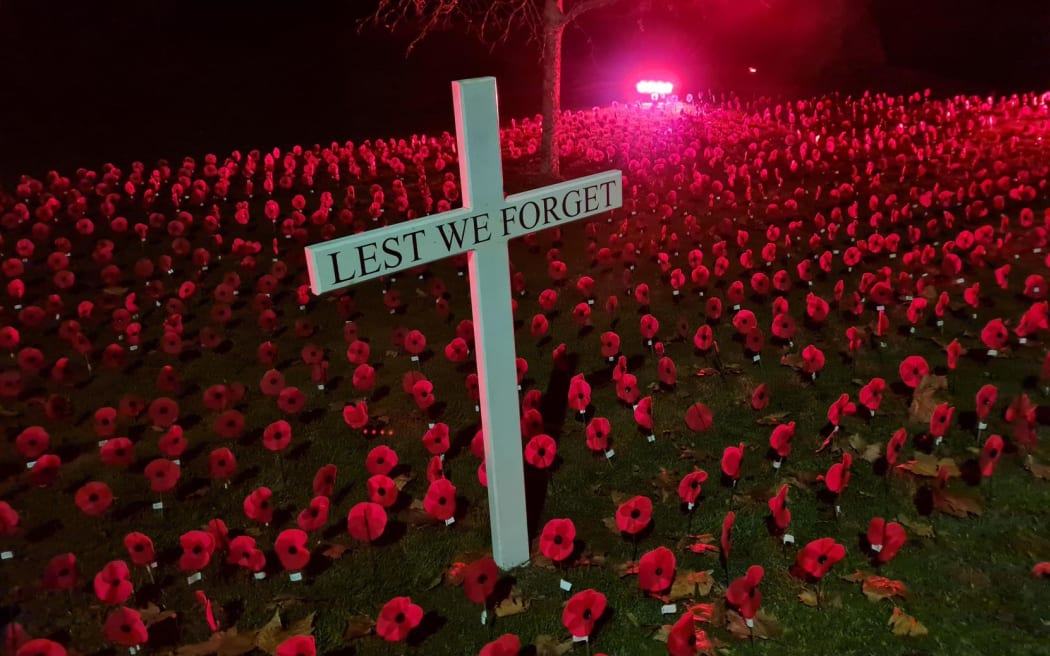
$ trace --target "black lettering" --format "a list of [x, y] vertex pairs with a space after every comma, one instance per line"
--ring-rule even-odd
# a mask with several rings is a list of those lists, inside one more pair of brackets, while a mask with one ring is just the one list
[[597, 210], [597, 185], [592, 185], [584, 188], [585, 208], [585, 212], [590, 213]]
[[[539, 205], [533, 201], [526, 201], [521, 207], [521, 211], [519, 217], [519, 222], [523, 229], [528, 230], [533, 230], [540, 222]], [[526, 216], [526, 209], [530, 207], [531, 205], [534, 217], [531, 225], [526, 225], [527, 221]]]
[[544, 225], [549, 225], [550, 221], [550, 216], [552, 216], [556, 222], [561, 220], [555, 212], [557, 201], [555, 197], [551, 196], [542, 198], [543, 203]]
[[[481, 214], [471, 217], [474, 228], [474, 241], [475, 245], [481, 243], [487, 242], [491, 239], [491, 235], [487, 225], [488, 213]], [[484, 237], [482, 239], [482, 233], [484, 233]]]
[[[377, 257], [376, 245], [374, 242], [369, 244], [365, 244], [357, 247], [360, 264], [360, 273], [364, 276], [379, 272], [381, 268], [378, 264]], [[377, 263], [376, 269], [369, 271], [366, 266], [366, 262], [373, 262]], [[372, 253], [366, 257], [365, 252], [365, 248], [372, 248]]]
[[333, 285], [337, 285], [345, 281], [353, 280], [355, 276], [352, 273], [349, 277], [343, 278], [340, 274], [338, 259], [339, 252], [329, 254], [331, 261], [334, 278]]
[[516, 209], [514, 206], [506, 206], [501, 211], [501, 216], [503, 223], [504, 237], [508, 237], [510, 233], [509, 224], [515, 220], [514, 213]]
[[[572, 189], [566, 193], [562, 200], [562, 212], [565, 217], [571, 219], [579, 216], [581, 208], [581, 196], [580, 191], [576, 189]], [[574, 203], [574, 210], [570, 212], [569, 207], [569, 198], [571, 194], [575, 194], [576, 196]]]
[[605, 203], [607, 208], [611, 208], [612, 203], [611, 198], [611, 190], [612, 186], [618, 182], [614, 180], [604, 182], [599, 185], [605, 189], [606, 197]]
[[390, 246], [392, 241], [395, 245], [398, 241], [398, 237], [388, 237], [382, 242], [382, 251], [396, 259], [392, 262], [388, 259], [385, 264], [385, 269], [395, 269], [401, 265], [403, 257], [400, 251]]
[[412, 242], [413, 254], [412, 263], [419, 262], [420, 258], [417, 237], [422, 234], [426, 234], [424, 229], [419, 229], [402, 236], [402, 239], [407, 236]]
[[[455, 242], [457, 248], [462, 248], [463, 244], [463, 239], [466, 232], [466, 220], [464, 217], [461, 221], [460, 229], [457, 229], [454, 221], [437, 226], [447, 251], [453, 251], [453, 242]], [[451, 231], [451, 235], [445, 231], [447, 226]]]

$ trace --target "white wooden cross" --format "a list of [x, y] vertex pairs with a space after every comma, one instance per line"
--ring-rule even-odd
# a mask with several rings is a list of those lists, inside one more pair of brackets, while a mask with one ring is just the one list
[[519, 402], [518, 398], [508, 239], [605, 212], [622, 206], [622, 173], [617, 169], [504, 197], [495, 77], [485, 77], [452, 82], [462, 198], [462, 208], [308, 246], [306, 252], [312, 292], [320, 294], [408, 268], [467, 252], [486, 464], [494, 561], [505, 570], [522, 564], [529, 559]]

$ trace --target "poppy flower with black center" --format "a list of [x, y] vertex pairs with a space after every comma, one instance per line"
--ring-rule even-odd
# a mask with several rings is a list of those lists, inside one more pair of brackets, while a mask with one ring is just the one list
[[296, 520], [298, 528], [304, 531], [309, 532], [319, 530], [327, 523], [329, 515], [330, 502], [327, 496], [316, 496], [311, 501], [308, 507], [299, 513]]
[[279, 560], [286, 571], [293, 572], [300, 572], [306, 567], [310, 559], [310, 551], [307, 546], [308, 538], [306, 531], [298, 529], [284, 529], [277, 537], [275, 541], [275, 551]]
[[546, 469], [552, 465], [557, 455], [557, 446], [555, 441], [547, 434], [540, 433], [531, 437], [525, 446], [524, 453], [525, 460], [532, 466], [541, 469]]
[[95, 435], [100, 438], [108, 438], [113, 436], [116, 431], [117, 410], [112, 407], [101, 407], [93, 414]]
[[872, 379], [862, 387], [859, 393], [859, 401], [864, 406], [873, 414], [879, 409], [883, 400], [883, 396], [886, 386], [886, 380], [877, 377]]
[[469, 355], [469, 348], [466, 341], [459, 337], [455, 337], [446, 346], [444, 350], [447, 359], [453, 363], [460, 363], [465, 361]]
[[603, 452], [608, 450], [611, 425], [608, 419], [601, 417], [594, 417], [588, 424], [586, 430], [586, 442], [589, 449], [598, 452]]
[[47, 487], [53, 485], [57, 480], [61, 470], [61, 459], [56, 454], [44, 454], [38, 458], [36, 462], [29, 471], [30, 481], [34, 486], [41, 487]]
[[802, 351], [801, 355], [803, 359], [802, 370], [808, 374], [813, 374], [822, 370], [825, 365], [825, 357], [823, 352], [817, 347], [813, 345], [807, 345]]
[[747, 335], [751, 330], [757, 326], [757, 320], [754, 314], [751, 310], [744, 309], [737, 312], [734, 316], [732, 322], [734, 327], [738, 334], [743, 335]]
[[149, 536], [139, 532], [130, 532], [124, 538], [124, 544], [132, 564], [141, 567], [147, 567], [156, 561], [156, 557], [154, 545]]
[[721, 467], [723, 474], [735, 481], [740, 475], [740, 468], [744, 452], [744, 443], [740, 442], [738, 446], [729, 446], [724, 449], [721, 461]]
[[172, 425], [179, 418], [179, 407], [177, 402], [168, 397], [158, 397], [151, 402], [148, 409], [148, 416], [153, 425], [162, 428], [166, 428]]
[[[742, 280], [734, 280], [729, 286], [726, 291], [726, 300], [730, 305], [738, 306], [743, 303], [745, 296], [745, 291]], [[734, 326], [736, 321], [734, 316]]]
[[239, 410], [230, 409], [223, 412], [216, 417], [213, 423], [213, 431], [221, 437], [225, 439], [237, 439], [242, 435], [245, 425], [245, 420], [243, 415]]
[[179, 540], [182, 551], [178, 563], [180, 570], [187, 572], [198, 572], [204, 569], [209, 564], [211, 557], [216, 549], [215, 539], [209, 531], [192, 530], [183, 534]]
[[617, 382], [616, 387], [616, 392], [619, 399], [624, 403], [631, 405], [636, 403], [640, 395], [637, 383], [637, 377], [629, 373], [624, 373]]
[[354, 339], [347, 348], [346, 355], [349, 364], [358, 365], [366, 363], [370, 354], [370, 347], [368, 343], [359, 339]]
[[591, 386], [586, 381], [583, 374], [576, 374], [570, 381], [568, 393], [568, 405], [574, 410], [578, 412], [584, 412], [591, 402]]
[[886, 450], [886, 457], [888, 465], [892, 467], [896, 464], [900, 453], [907, 441], [907, 433], [905, 429], [901, 428], [896, 431], [888, 442]]
[[913, 389], [917, 387], [923, 378], [930, 374], [930, 367], [923, 357], [916, 355], [907, 356], [899, 365], [899, 374], [902, 381], [905, 385]]
[[791, 513], [787, 506], [787, 500], [788, 484], [783, 484], [778, 491], [777, 494], [768, 501], [768, 505], [773, 519], [773, 523], [779, 531], [785, 531], [789, 525], [791, 520]]
[[424, 614], [422, 608], [412, 602], [410, 597], [394, 597], [384, 605], [377, 618], [375, 629], [377, 635], [390, 642], [398, 642], [406, 639], [410, 632], [418, 626], [422, 620]]
[[643, 430], [651, 431], [653, 427], [652, 408], [652, 398], [647, 396], [638, 401], [633, 410], [633, 416], [636, 423]]
[[47, 590], [73, 590], [77, 584], [78, 573], [76, 557], [72, 552], [53, 557], [46, 566], [43, 579], [43, 587]]
[[173, 459], [178, 459], [183, 453], [188, 445], [188, 441], [185, 437], [182, 427], [176, 424], [169, 427], [158, 443], [161, 452], [166, 458]]
[[852, 454], [844, 453], [841, 462], [831, 465], [827, 471], [823, 476], [818, 476], [818, 480], [823, 480], [828, 490], [835, 494], [841, 494], [848, 485], [851, 475]]
[[542, 314], [534, 314], [530, 323], [530, 332], [532, 336], [538, 339], [546, 335], [549, 329], [549, 320]]
[[106, 640], [123, 647], [134, 647], [146, 643], [149, 638], [148, 631], [138, 611], [123, 606], [112, 611], [108, 614], [103, 627], [103, 634]]
[[856, 412], [856, 405], [849, 400], [849, 395], [844, 393], [834, 402], [829, 407], [827, 414], [827, 419], [833, 426], [837, 427], [841, 424], [841, 420], [846, 416], [853, 416]]
[[539, 539], [540, 552], [546, 557], [556, 562], [560, 562], [568, 558], [574, 552], [576, 532], [573, 522], [569, 519], [561, 519], [557, 518], [546, 522]]
[[810, 542], [798, 553], [796, 562], [801, 571], [814, 579], [822, 579], [833, 566], [845, 556], [846, 550], [844, 546], [835, 542], [833, 538], [828, 537], [816, 539]]
[[593, 589], [587, 589], [577, 593], [571, 597], [564, 607], [562, 619], [563, 624], [572, 636], [581, 638], [590, 636], [596, 623], [605, 612], [607, 601], [605, 595]]
[[485, 604], [494, 591], [499, 577], [499, 570], [494, 560], [489, 556], [485, 556], [467, 565], [463, 571], [463, 585], [464, 591], [469, 601], [479, 604]]
[[750, 403], [753, 410], [758, 411], [762, 410], [768, 405], [770, 398], [767, 385], [763, 383], [754, 389], [751, 395]]
[[497, 639], [488, 643], [479, 651], [478, 656], [517, 656], [520, 652], [521, 646], [520, 639], [515, 634], [504, 634]]
[[757, 354], [762, 351], [764, 344], [764, 334], [761, 329], [756, 326], [751, 329], [745, 336], [745, 349], [752, 354]]
[[988, 322], [981, 332], [981, 340], [989, 350], [995, 350], [1002, 349], [1006, 344], [1009, 338], [1009, 333], [1005, 325], [1001, 319], [995, 318]]
[[0, 500], [0, 536], [13, 536], [18, 530], [20, 526], [20, 518], [17, 512], [6, 502]]
[[49, 435], [43, 427], [39, 426], [32, 426], [26, 428], [20, 432], [16, 438], [15, 443], [16, 447], [24, 459], [31, 461], [36, 459], [48, 450], [50, 443]]
[[283, 374], [275, 369], [269, 369], [263, 375], [260, 380], [260, 389], [263, 394], [267, 396], [276, 396], [285, 388], [286, 384], [285, 378]]
[[119, 401], [117, 410], [118, 417], [133, 419], [139, 417], [147, 408], [146, 400], [136, 394], [125, 394]]
[[433, 385], [428, 379], [419, 380], [413, 385], [411, 393], [416, 404], [419, 409], [425, 411], [434, 404], [436, 400], [433, 394]]
[[807, 296], [806, 301], [807, 315], [814, 323], [823, 323], [826, 319], [829, 312], [829, 304], [821, 297], [810, 292]]
[[227, 562], [248, 569], [249, 571], [256, 572], [263, 570], [265, 567], [266, 558], [262, 551], [256, 548], [256, 540], [250, 536], [243, 535], [234, 538], [231, 541], [228, 555], [227, 556]]
[[423, 353], [426, 348], [427, 342], [425, 335], [420, 330], [410, 330], [405, 334], [404, 341], [404, 349], [411, 355], [417, 357]]
[[292, 430], [290, 424], [284, 420], [278, 420], [268, 425], [263, 431], [262, 440], [265, 448], [273, 452], [278, 452], [287, 448], [290, 444], [292, 437]]
[[930, 435], [935, 438], [944, 436], [950, 426], [954, 411], [954, 407], [949, 405], [946, 401], [935, 407], [930, 420]]
[[645, 592], [652, 594], [658, 594], [670, 588], [675, 576], [676, 561], [673, 552], [668, 548], [661, 546], [644, 554], [639, 561], [638, 568], [639, 587]]
[[302, 411], [305, 405], [306, 399], [304, 393], [298, 388], [294, 386], [287, 386], [279, 392], [277, 399], [277, 404], [279, 409], [286, 414], [296, 414]]
[[371, 542], [381, 537], [387, 524], [388, 518], [386, 510], [382, 505], [372, 502], [359, 502], [352, 507], [347, 516], [347, 530], [350, 536], [357, 540], [365, 542]]
[[780, 459], [786, 458], [790, 455], [792, 448], [792, 442], [795, 432], [796, 422], [792, 421], [785, 424], [778, 424], [772, 431], [769, 440], [770, 446], [777, 454]]
[[352, 377], [352, 383], [355, 389], [362, 392], [366, 392], [372, 389], [375, 383], [375, 368], [366, 363], [362, 363], [355, 368]]
[[276, 648], [275, 656], [316, 656], [316, 648], [314, 635], [297, 635], [289, 638], [280, 643]]
[[94, 481], [86, 484], [77, 490], [75, 497], [75, 502], [78, 508], [85, 514], [89, 516], [98, 516], [102, 514], [112, 505], [113, 495], [108, 485], [101, 482]]
[[107, 563], [94, 578], [94, 591], [98, 599], [104, 604], [115, 605], [123, 604], [131, 595], [134, 591], [130, 578], [130, 572], [126, 563], [120, 559]]
[[423, 445], [431, 455], [440, 455], [446, 453], [450, 447], [449, 430], [449, 426], [442, 422], [436, 423], [426, 431], [422, 438]]
[[626, 501], [618, 507], [615, 516], [617, 526], [620, 531], [629, 535], [636, 535], [647, 527], [651, 523], [653, 507], [652, 502], [647, 496], [638, 495]]
[[274, 509], [271, 502], [272, 492], [268, 487], [259, 487], [252, 491], [245, 499], [243, 503], [243, 509], [247, 518], [263, 524], [269, 524], [272, 520]]
[[158, 375], [156, 385], [159, 391], [166, 392], [176, 392], [180, 385], [180, 380], [178, 372], [170, 365], [164, 365]]
[[144, 473], [150, 483], [150, 487], [152, 492], [163, 494], [172, 491], [178, 482], [181, 475], [181, 467], [173, 461], [163, 458], [157, 458], [150, 462], [145, 468]]
[[1002, 454], [1004, 442], [1001, 436], [994, 434], [988, 437], [982, 449], [979, 462], [981, 473], [983, 477], [990, 477], [994, 472], [995, 467]]
[[338, 470], [335, 464], [326, 464], [319, 468], [314, 477], [312, 484], [312, 488], [314, 495], [319, 496], [329, 497], [333, 494]]
[[758, 586], [765, 575], [762, 566], [754, 565], [749, 568], [744, 576], [738, 578], [731, 582], [726, 591], [726, 598], [727, 602], [738, 609], [742, 617], [746, 619], [754, 619], [762, 603], [762, 596]]
[[59, 643], [45, 639], [33, 639], [27, 641], [19, 646], [16, 643], [12, 644], [5, 640], [5, 644], [10, 647], [17, 646], [17, 650], [10, 648], [7, 653], [12, 653], [16, 656], [66, 656], [67, 652], [65, 648]]
[[227, 448], [220, 448], [212, 451], [209, 455], [209, 476], [214, 480], [218, 480], [225, 481], [230, 479], [236, 471], [237, 465], [236, 459], [233, 453]]
[[394, 481], [388, 476], [384, 474], [375, 474], [366, 481], [366, 488], [368, 496], [371, 501], [384, 507], [388, 508], [395, 504], [399, 495], [399, 491]]
[[697, 402], [691, 405], [687, 410], [685, 416], [685, 421], [690, 430], [697, 432], [707, 431], [713, 427], [713, 414], [709, 407], [705, 404]]
[[606, 331], [601, 336], [601, 353], [604, 358], [613, 358], [619, 353], [620, 347], [620, 338], [618, 334], [612, 331]]
[[424, 507], [427, 513], [439, 521], [446, 521], [454, 516], [456, 508], [456, 488], [448, 479], [441, 478], [431, 482], [424, 498]]
[[888, 522], [880, 517], [875, 517], [870, 521], [866, 536], [871, 549], [874, 554], [874, 559], [877, 564], [883, 564], [893, 559], [905, 543], [907, 537], [904, 527], [896, 522]]

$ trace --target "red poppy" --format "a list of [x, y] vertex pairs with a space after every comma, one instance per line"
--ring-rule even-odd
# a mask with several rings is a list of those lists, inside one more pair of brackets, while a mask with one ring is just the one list
[[428, 379], [419, 380], [413, 385], [411, 393], [418, 408], [425, 411], [433, 405], [436, 400], [433, 394], [433, 385]]
[[311, 501], [308, 507], [299, 513], [296, 522], [300, 530], [308, 532], [319, 530], [327, 523], [328, 519], [330, 503], [327, 496], [315, 496]]
[[449, 430], [449, 426], [442, 422], [438, 422], [428, 429], [422, 438], [423, 445], [431, 455], [440, 455], [446, 453], [450, 447]]
[[478, 656], [518, 656], [521, 648], [520, 639], [515, 634], [505, 634], [495, 640], [488, 643], [479, 651]]
[[568, 394], [568, 405], [574, 410], [581, 413], [585, 412], [591, 401], [591, 387], [586, 381], [583, 374], [578, 374], [571, 379]]
[[695, 346], [698, 350], [707, 352], [713, 345], [714, 341], [713, 331], [710, 325], [704, 324], [699, 327], [694, 335], [693, 340]]
[[603, 417], [594, 417], [588, 424], [586, 430], [586, 440], [588, 448], [594, 451], [604, 451], [608, 450], [611, 427], [609, 420]]
[[285, 388], [286, 384], [284, 375], [276, 369], [270, 369], [265, 372], [260, 380], [260, 389], [263, 394], [267, 396], [276, 396]]
[[130, 572], [126, 563], [121, 560], [115, 560], [106, 564], [101, 571], [97, 573], [94, 579], [94, 591], [98, 599], [104, 604], [115, 605], [123, 604], [131, 595], [134, 591], [130, 578]]
[[638, 568], [639, 586], [645, 593], [658, 594], [668, 589], [674, 580], [676, 563], [675, 557], [672, 551], [665, 547], [661, 546], [644, 554], [639, 561]]
[[807, 296], [806, 300], [807, 316], [814, 322], [819, 324], [824, 322], [829, 312], [829, 304], [821, 297], [810, 292]]
[[326, 464], [319, 468], [314, 477], [312, 487], [314, 495], [328, 497], [332, 496], [337, 475], [337, 467], [333, 464]]
[[841, 420], [846, 416], [853, 416], [856, 412], [856, 405], [849, 400], [849, 395], [844, 393], [834, 402], [829, 407], [827, 414], [828, 421], [836, 428], [841, 424]]
[[645, 283], [639, 283], [634, 290], [634, 296], [637, 303], [642, 306], [648, 306], [650, 303], [650, 293], [649, 286]]
[[918, 386], [922, 379], [930, 373], [929, 365], [922, 356], [912, 355], [905, 358], [899, 365], [899, 374], [902, 381], [907, 386], [914, 389]]
[[105, 438], [112, 437], [116, 431], [117, 410], [112, 407], [101, 407], [94, 414], [94, 427], [96, 436], [100, 438]]
[[404, 343], [405, 350], [411, 355], [417, 357], [425, 350], [427, 343], [426, 338], [422, 332], [418, 330], [411, 330], [405, 334]]
[[162, 428], [166, 428], [172, 425], [178, 419], [179, 413], [179, 407], [177, 402], [170, 398], [166, 397], [158, 397], [149, 404], [148, 415], [154, 426]]
[[1004, 442], [1001, 436], [994, 434], [988, 437], [981, 451], [979, 465], [983, 477], [990, 477], [993, 473], [996, 465], [1002, 454]]
[[835, 494], [841, 494], [848, 485], [851, 475], [852, 454], [844, 453], [841, 462], [833, 464], [823, 476], [818, 476], [818, 480], [823, 480], [828, 490]]
[[466, 596], [472, 603], [485, 604], [494, 591], [499, 577], [499, 570], [494, 560], [490, 556], [485, 556], [467, 565], [463, 571], [463, 585]]
[[671, 628], [667, 639], [667, 648], [669, 656], [695, 656], [701, 652], [706, 653], [710, 652], [702, 641], [706, 639], [706, 633], [702, 631], [696, 631], [695, 623], [696, 619], [692, 610], [687, 610]]
[[706, 482], [708, 477], [706, 471], [694, 468], [694, 470], [683, 477], [678, 486], [678, 494], [683, 503], [687, 504], [690, 510], [694, 507], [702, 492], [702, 484]]
[[179, 465], [170, 459], [158, 458], [150, 462], [146, 467], [144, 472], [150, 482], [151, 491], [158, 493], [164, 493], [172, 491], [179, 480], [181, 473], [181, 469]]
[[987, 418], [992, 408], [996, 403], [998, 394], [998, 390], [996, 386], [991, 384], [986, 384], [979, 389], [976, 395], [976, 412], [978, 419], [982, 421]]
[[802, 370], [806, 373], [813, 375], [822, 370], [825, 365], [825, 358], [824, 354], [820, 349], [813, 345], [807, 345], [801, 352], [803, 360]]
[[616, 387], [617, 397], [624, 403], [631, 405], [636, 403], [640, 395], [636, 376], [629, 373], [623, 373], [617, 382]]
[[172, 459], [178, 459], [188, 446], [188, 440], [185, 438], [183, 430], [179, 425], [171, 425], [158, 442], [161, 453], [167, 458]]
[[88, 516], [97, 516], [102, 514], [111, 506], [113, 499], [113, 495], [108, 485], [101, 482], [94, 481], [86, 484], [78, 489], [75, 495], [75, 502], [78, 508]]
[[231, 540], [229, 551], [227, 558], [228, 563], [237, 565], [245, 568], [253, 572], [260, 572], [265, 568], [266, 560], [265, 554], [260, 550], [256, 548], [256, 540], [250, 536], [242, 535]]
[[540, 551], [546, 557], [556, 562], [561, 562], [570, 556], [574, 552], [576, 531], [573, 522], [569, 519], [551, 519], [544, 527], [539, 540]]
[[572, 636], [581, 638], [590, 636], [593, 631], [595, 624], [605, 612], [607, 602], [605, 595], [593, 589], [587, 589], [577, 593], [571, 597], [564, 607], [562, 620], [563, 624]]
[[770, 509], [774, 524], [779, 531], [785, 531], [790, 523], [791, 519], [791, 513], [787, 506], [787, 501], [788, 483], [781, 486], [776, 495], [769, 500], [768, 505]]
[[795, 432], [796, 422], [792, 421], [785, 424], [780, 424], [775, 427], [771, 433], [769, 441], [771, 447], [777, 454], [780, 459], [786, 458], [790, 455], [792, 448], [792, 441]]
[[645, 397], [638, 401], [634, 408], [633, 415], [636, 422], [640, 428], [651, 432], [653, 427], [652, 408], [652, 397]]
[[872, 415], [878, 410], [883, 400], [883, 394], [887, 384], [883, 378], [873, 378], [865, 385], [861, 389], [859, 393], [859, 400], [861, 404], [868, 408]]
[[281, 451], [288, 447], [292, 438], [292, 430], [290, 424], [284, 420], [278, 420], [268, 425], [263, 432], [262, 439], [264, 447], [268, 450], [275, 452]]
[[734, 580], [726, 590], [726, 599], [728, 603], [737, 608], [745, 619], [753, 619], [761, 605], [762, 597], [758, 587], [764, 575], [764, 569], [760, 566], [754, 565], [749, 568], [744, 576]]
[[875, 561], [880, 564], [888, 562], [894, 558], [906, 541], [906, 533], [904, 527], [896, 522], [888, 522], [880, 517], [876, 517], [871, 520], [867, 532], [867, 539], [871, 549], [875, 555]]
[[456, 487], [444, 477], [431, 482], [424, 499], [424, 507], [427, 513], [438, 520], [447, 522], [453, 518], [456, 508]]
[[540, 433], [531, 437], [525, 447], [524, 453], [526, 462], [535, 467], [542, 469], [549, 467], [554, 462], [557, 452], [557, 443], [548, 435]]
[[936, 438], [942, 438], [950, 426], [951, 421], [954, 411], [954, 407], [949, 405], [947, 402], [943, 402], [934, 408], [930, 421], [930, 435]]
[[271, 502], [272, 492], [268, 487], [259, 487], [254, 490], [245, 497], [243, 504], [243, 509], [247, 518], [263, 524], [269, 524], [272, 520], [274, 509]]
[[691, 405], [687, 410], [685, 416], [685, 421], [690, 430], [697, 432], [707, 431], [713, 427], [713, 417], [711, 409], [705, 404], [698, 402]]
[[797, 329], [794, 319], [785, 312], [776, 314], [772, 322], [771, 331], [776, 338], [783, 340], [792, 340]]
[[722, 313], [723, 308], [721, 299], [717, 296], [713, 296], [708, 298], [705, 304], [704, 313], [709, 321], [718, 321]]
[[29, 474], [31, 483], [35, 486], [40, 487], [46, 487], [52, 485], [56, 482], [61, 470], [61, 460], [56, 454], [45, 454], [39, 457], [30, 470]]
[[28, 461], [36, 460], [40, 456], [48, 450], [50, 444], [49, 435], [43, 427], [39, 426], [32, 426], [26, 428], [20, 432], [16, 438], [15, 444], [22, 457]]
[[234, 454], [227, 448], [220, 448], [212, 451], [209, 455], [209, 476], [215, 480], [230, 480], [236, 471], [237, 463]]
[[275, 656], [316, 656], [316, 648], [314, 635], [297, 635], [289, 638], [280, 643], [276, 648], [275, 652]]
[[279, 409], [286, 414], [295, 414], [301, 412], [305, 405], [306, 399], [305, 395], [299, 388], [292, 386], [287, 386], [278, 393], [277, 405]]
[[124, 539], [124, 544], [130, 559], [133, 564], [140, 567], [148, 567], [156, 561], [156, 557], [154, 545], [151, 539], [145, 534], [138, 532], [127, 533]]
[[756, 387], [752, 393], [750, 402], [753, 410], [758, 411], [764, 409], [768, 404], [770, 399], [767, 385], [763, 383]]
[[178, 564], [180, 569], [185, 572], [198, 572], [207, 567], [216, 548], [215, 540], [210, 532], [198, 530], [191, 530], [180, 536], [180, 545], [182, 549]]
[[731, 539], [732, 530], [735, 524], [735, 511], [729, 511], [724, 518], [721, 529], [720, 540], [720, 559], [725, 567], [729, 559], [732, 549], [732, 537]]
[[103, 627], [103, 633], [106, 640], [124, 647], [134, 647], [146, 643], [149, 638], [147, 629], [138, 611], [125, 607], [119, 607], [108, 614]]
[[279, 560], [286, 571], [293, 572], [300, 572], [308, 565], [310, 558], [310, 551], [307, 546], [308, 538], [306, 531], [298, 529], [284, 529], [277, 537], [275, 541], [275, 550]]
[[815, 579], [822, 579], [833, 566], [845, 556], [846, 550], [844, 546], [835, 542], [833, 538], [819, 538], [808, 543], [797, 555], [797, 565], [805, 574]]
[[53, 557], [46, 566], [43, 579], [43, 587], [48, 590], [71, 590], [76, 586], [78, 574], [76, 557], [72, 552]]
[[730, 446], [725, 448], [721, 460], [721, 468], [724, 475], [736, 481], [740, 475], [740, 468], [744, 452], [744, 443], [740, 442], [738, 446]]
[[230, 409], [223, 412], [215, 418], [213, 425], [214, 432], [224, 439], [236, 439], [240, 437], [244, 430], [245, 426], [245, 420], [243, 414], [239, 411], [234, 409]]
[[[66, 649], [59, 643], [45, 639], [36, 639], [28, 640], [19, 646], [16, 642], [8, 642], [5, 635], [5, 646], [12, 647], [5, 652], [17, 656], [66, 656]], [[18, 626], [14, 624], [10, 626]]]
[[887, 444], [886, 455], [887, 462], [891, 467], [895, 465], [898, 459], [900, 451], [906, 443], [907, 437], [906, 429], [902, 428], [896, 431]]
[[409, 597], [395, 597], [386, 603], [381, 610], [377, 619], [375, 630], [377, 635], [391, 642], [397, 642], [405, 639], [411, 631], [419, 625], [423, 617], [423, 609], [413, 603]]
[[647, 527], [651, 523], [653, 507], [652, 502], [647, 496], [638, 495], [626, 501], [618, 507], [615, 517], [617, 526], [620, 531], [629, 535], [636, 535]]

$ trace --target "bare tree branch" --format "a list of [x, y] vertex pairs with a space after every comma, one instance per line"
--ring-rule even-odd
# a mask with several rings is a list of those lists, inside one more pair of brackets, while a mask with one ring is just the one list
[[565, 23], [570, 23], [574, 21], [580, 16], [593, 10], [612, 5], [621, 0], [582, 0], [577, 2], [565, 12]]

